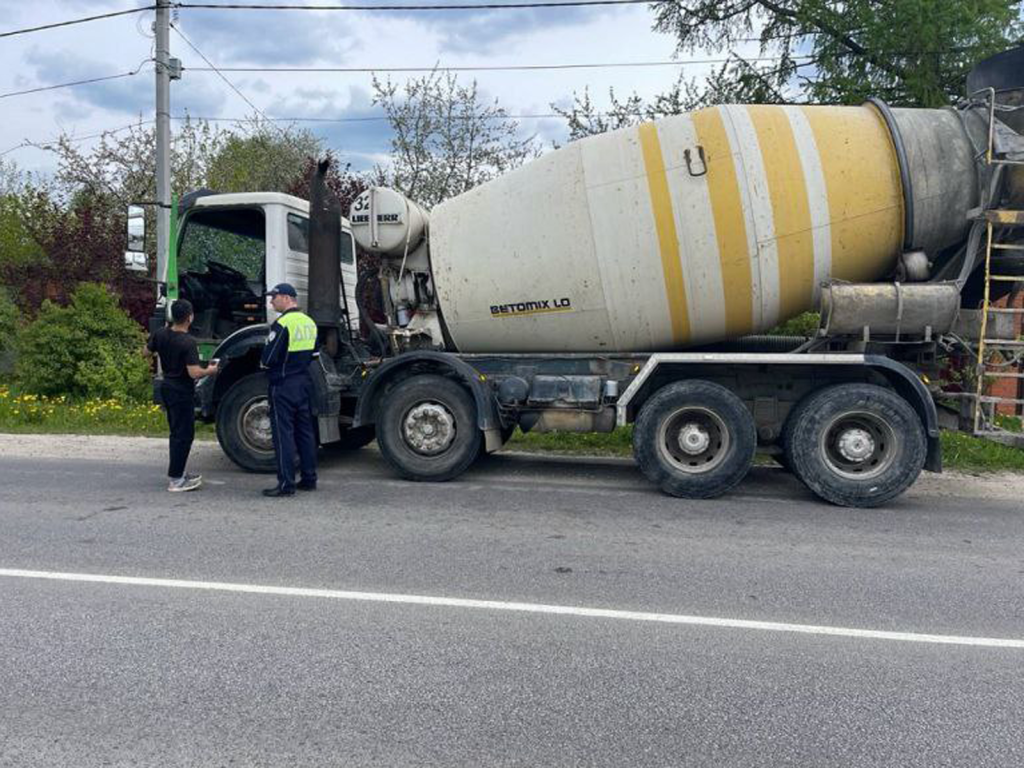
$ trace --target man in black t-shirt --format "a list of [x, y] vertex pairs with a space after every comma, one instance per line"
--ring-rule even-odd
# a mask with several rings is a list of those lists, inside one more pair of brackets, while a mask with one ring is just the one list
[[147, 350], [150, 356], [158, 354], [163, 375], [160, 393], [166, 412], [170, 430], [169, 449], [170, 454], [168, 492], [180, 492], [193, 490], [201, 486], [201, 476], [186, 474], [185, 468], [194, 438], [194, 380], [217, 372], [217, 365], [201, 367], [195, 339], [188, 332], [194, 315], [191, 303], [186, 300], [175, 300], [171, 306], [172, 323], [152, 334], [147, 343]]

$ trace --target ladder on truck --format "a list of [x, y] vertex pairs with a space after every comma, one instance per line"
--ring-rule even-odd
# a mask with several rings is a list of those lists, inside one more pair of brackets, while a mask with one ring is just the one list
[[[985, 393], [986, 380], [1024, 380], [1020, 359], [1024, 352], [1024, 342], [1016, 332], [1014, 339], [987, 338], [989, 315], [1003, 314], [1018, 317], [1024, 314], [1024, 308], [991, 306], [991, 284], [999, 282], [1024, 282], [1024, 269], [1020, 275], [997, 274], [992, 271], [993, 251], [1006, 253], [1024, 266], [1024, 238], [1017, 242], [1004, 242], [996, 238], [997, 234], [1016, 227], [1024, 227], [1024, 211], [994, 208], [983, 211], [983, 219], [986, 223], [983, 298], [981, 310], [981, 325], [977, 348], [976, 389], [973, 399], [973, 434], [986, 438], [1024, 446], [1024, 437], [1011, 431], [999, 427], [996, 420], [998, 405], [1024, 406], [1024, 397], [1002, 397]], [[1024, 166], [1024, 161], [996, 157], [994, 150], [994, 135], [996, 99], [994, 90], [988, 88], [988, 140], [984, 160], [990, 169], [1000, 166]]]

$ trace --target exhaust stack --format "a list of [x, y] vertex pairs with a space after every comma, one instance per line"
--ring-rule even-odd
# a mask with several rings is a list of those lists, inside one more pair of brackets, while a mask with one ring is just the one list
[[321, 339], [328, 353], [332, 355], [336, 352], [342, 313], [339, 302], [342, 278], [340, 260], [341, 217], [340, 202], [326, 184], [326, 176], [331, 160], [326, 159], [319, 162], [311, 180], [311, 191], [309, 227], [308, 297], [308, 313], [321, 330]]

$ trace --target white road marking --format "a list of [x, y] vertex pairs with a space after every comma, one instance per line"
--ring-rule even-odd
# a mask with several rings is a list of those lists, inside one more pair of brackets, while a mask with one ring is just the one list
[[796, 633], [801, 634], [906, 642], [998, 648], [1024, 649], [1024, 639], [998, 638], [928, 634], [723, 618], [517, 602], [325, 589], [272, 586], [188, 580], [12, 569], [0, 569], [0, 577], [140, 586], [296, 597], [302, 597], [497, 611], [573, 616], [671, 624]]

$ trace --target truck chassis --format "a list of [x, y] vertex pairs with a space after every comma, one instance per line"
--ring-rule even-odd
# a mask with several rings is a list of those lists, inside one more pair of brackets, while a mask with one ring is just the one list
[[[908, 489], [922, 469], [941, 471], [938, 416], [933, 398], [918, 373], [889, 355], [858, 352], [701, 352], [604, 355], [572, 354], [471, 354], [414, 349], [385, 359], [318, 358], [311, 366], [317, 393], [315, 408], [322, 444], [356, 449], [376, 438], [384, 459], [398, 475], [409, 480], [438, 482], [456, 479], [480, 457], [501, 447], [517, 426], [524, 431], [608, 432], [632, 424], [634, 457], [645, 476], [667, 494], [684, 498], [712, 498], [726, 493], [744, 478], [758, 451], [772, 455], [818, 496], [837, 505], [863, 507], [884, 504]], [[254, 325], [226, 340], [216, 354], [226, 362], [223, 373], [200, 388], [201, 416], [216, 423], [219, 442], [233, 462], [250, 471], [272, 471], [274, 464], [267, 414], [266, 385], [257, 363], [267, 327]]]

